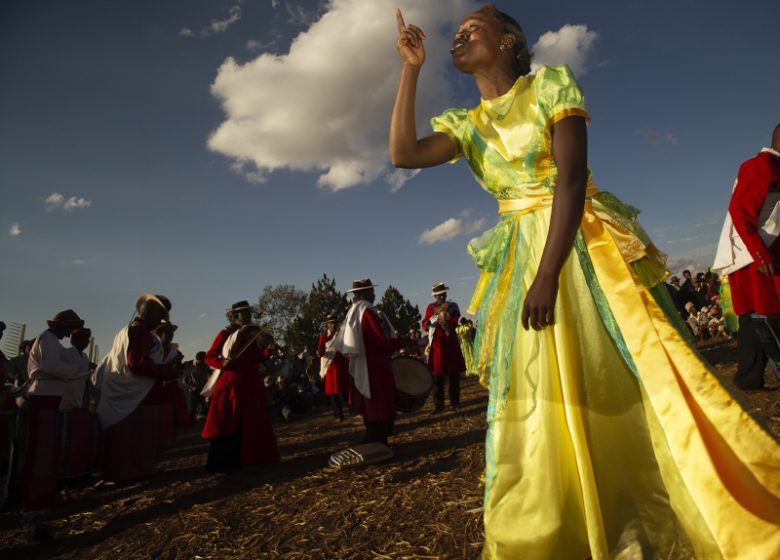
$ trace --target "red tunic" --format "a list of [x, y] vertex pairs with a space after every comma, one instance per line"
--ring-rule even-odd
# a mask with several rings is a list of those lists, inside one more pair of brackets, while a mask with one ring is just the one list
[[238, 326], [231, 324], [219, 332], [205, 356], [204, 361], [207, 365], [214, 369], [222, 369], [224, 358], [222, 355], [222, 349], [227, 338], [237, 330]]
[[391, 354], [405, 346], [405, 340], [388, 338], [384, 333], [382, 319], [371, 309], [366, 309], [361, 319], [361, 326], [365, 348], [371, 398], [364, 397], [352, 384], [351, 391], [351, 401], [366, 421], [387, 421], [392, 420], [396, 417], [395, 404], [395, 383], [391, 363]]
[[[434, 376], [446, 375], [450, 376], [459, 375], [466, 371], [466, 365], [462, 353], [456, 331], [460, 316], [458, 306], [452, 302], [447, 302], [450, 318], [447, 322], [446, 328], [439, 324], [435, 329], [433, 338], [430, 342], [430, 350], [428, 358], [428, 364]], [[436, 313], [435, 308], [439, 304], [435, 302], [428, 305], [422, 324], [423, 331], [427, 332], [429, 328], [429, 321]]]
[[[208, 438], [232, 435], [241, 429], [241, 465], [278, 462], [280, 457], [276, 441], [267, 410], [265, 390], [259, 371], [259, 365], [270, 357], [269, 349], [262, 350], [255, 344], [251, 344], [243, 353], [232, 361], [228, 369], [223, 369], [215, 387], [203, 432], [201, 437]], [[217, 337], [212, 348], [218, 343], [225, 331], [222, 331]], [[209, 360], [209, 353], [205, 359], [210, 366]], [[223, 365], [224, 360], [220, 359], [219, 364]]]
[[[732, 195], [729, 211], [734, 227], [754, 260], [751, 264], [729, 275], [733, 307], [736, 314], [741, 315], [754, 312], [766, 315], [780, 313], [780, 242], [776, 239], [769, 248], [764, 243], [759, 233], [759, 214], [769, 192], [780, 192], [780, 158], [768, 152], [761, 152], [755, 157], [743, 163], [739, 170], [737, 184]], [[775, 263], [775, 276], [765, 276], [757, 268], [764, 263]]]
[[[347, 358], [339, 352], [337, 352], [326, 373], [325, 380], [325, 395], [349, 394], [350, 385], [349, 366], [349, 362]], [[321, 358], [325, 355], [325, 349], [326, 343], [333, 337], [326, 332], [320, 335], [317, 348], [317, 356]]]

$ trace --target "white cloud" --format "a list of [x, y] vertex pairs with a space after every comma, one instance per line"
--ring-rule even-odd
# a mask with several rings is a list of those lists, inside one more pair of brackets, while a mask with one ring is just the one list
[[[324, 14], [294, 39], [285, 55], [263, 53], [243, 65], [230, 56], [221, 66], [211, 89], [221, 103], [226, 117], [208, 140], [209, 148], [239, 162], [244, 173], [251, 173], [246, 164], [262, 176], [276, 169], [320, 172], [318, 186], [338, 190], [382, 179], [396, 189], [413, 174], [390, 172], [386, 145], [388, 120], [395, 94], [401, 63], [394, 47], [397, 34], [394, 9], [399, 4], [408, 23], [415, 23], [426, 31], [426, 66], [421, 74], [417, 102], [417, 114], [423, 117], [437, 114], [453, 100], [446, 73], [450, 65], [449, 47], [452, 32], [461, 18], [476, 7], [470, 0], [432, 0], [424, 2], [409, 0], [330, 0]], [[421, 135], [429, 129], [425, 119], [417, 122]]]
[[86, 208], [92, 206], [92, 201], [86, 199], [81, 197], [72, 196], [68, 198], [58, 192], [54, 192], [44, 199], [45, 211], [50, 212], [60, 209], [70, 212], [74, 210]]
[[178, 35], [188, 37], [208, 37], [225, 31], [231, 26], [241, 19], [242, 15], [242, 11], [240, 6], [236, 5], [229, 9], [228, 17], [224, 19], [214, 19], [205, 27], [198, 32], [194, 32], [190, 27], [183, 27], [180, 31]]
[[81, 259], [75, 259], [69, 263], [72, 265], [77, 266], [78, 266], [86, 264], [86, 261]]
[[656, 145], [664, 143], [672, 145], [679, 145], [679, 139], [674, 135], [670, 133], [662, 133], [656, 130], [647, 128], [644, 128], [635, 130], [635, 133], [642, 137], [648, 145]]
[[280, 0], [273, 0], [271, 1], [272, 7], [275, 10], [278, 6], [280, 2]]
[[468, 234], [478, 232], [484, 225], [484, 217], [467, 223], [464, 218], [471, 214], [469, 209], [462, 211], [459, 218], [451, 218], [433, 228], [427, 229], [419, 236], [418, 243], [429, 245], [450, 240], [461, 234]]
[[63, 205], [65, 198], [60, 193], [54, 192], [47, 197], [44, 201], [46, 211], [49, 212], [61, 207]]
[[293, 5], [288, 3], [284, 5], [288, 15], [288, 23], [301, 26], [307, 26], [311, 24], [316, 20], [318, 15], [316, 11], [308, 11], [300, 5]]
[[21, 235], [22, 231], [19, 225], [19, 223], [15, 222], [16, 223], [12, 223], [9, 230], [9, 234], [13, 237], [17, 237], [17, 236]]
[[598, 32], [588, 30], [587, 25], [574, 25], [566, 24], [557, 31], [549, 31], [541, 35], [532, 48], [532, 72], [536, 72], [542, 65], [556, 65], [567, 64], [576, 75], [583, 75], [587, 73], [590, 54], [594, 43], [598, 37]]
[[71, 211], [77, 209], [82, 209], [91, 206], [92, 202], [82, 197], [69, 197], [64, 203], [62, 208], [66, 211]]

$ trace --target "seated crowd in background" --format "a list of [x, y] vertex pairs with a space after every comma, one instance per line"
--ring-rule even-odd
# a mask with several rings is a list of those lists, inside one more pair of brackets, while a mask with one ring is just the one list
[[678, 312], [690, 330], [696, 342], [700, 342], [704, 340], [722, 338], [730, 339], [733, 334], [729, 329], [722, 310], [720, 293], [721, 281], [717, 274], [711, 271], [706, 272], [698, 272], [694, 277], [688, 269], [682, 272], [683, 280], [681, 284], [679, 276], [671, 276], [667, 282], [666, 286]]

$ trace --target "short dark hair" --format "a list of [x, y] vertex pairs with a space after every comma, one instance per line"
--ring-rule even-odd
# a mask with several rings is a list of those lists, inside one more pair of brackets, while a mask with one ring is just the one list
[[511, 33], [515, 38], [513, 49], [512, 69], [518, 76], [524, 76], [530, 73], [531, 55], [526, 38], [521, 26], [514, 18], [499, 10], [492, 4], [486, 4], [478, 10], [478, 11], [493, 17], [500, 23], [503, 33]]

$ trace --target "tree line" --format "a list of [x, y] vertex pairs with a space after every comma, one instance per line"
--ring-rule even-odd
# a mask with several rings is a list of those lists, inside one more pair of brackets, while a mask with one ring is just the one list
[[[336, 280], [323, 274], [322, 278], [313, 283], [308, 293], [289, 284], [265, 285], [253, 309], [253, 316], [256, 323], [263, 326], [272, 333], [276, 340], [298, 353], [307, 345], [310, 350], [314, 349], [323, 327], [323, 323], [327, 315], [334, 314], [340, 323], [345, 318], [349, 305], [347, 295], [338, 291], [335, 286]], [[387, 315], [400, 336], [404, 336], [410, 329], [419, 329], [421, 318], [419, 308], [404, 297], [397, 288], [389, 284], [376, 307]]]

